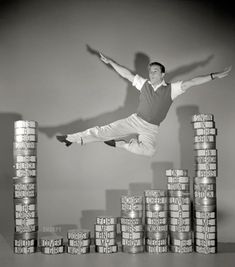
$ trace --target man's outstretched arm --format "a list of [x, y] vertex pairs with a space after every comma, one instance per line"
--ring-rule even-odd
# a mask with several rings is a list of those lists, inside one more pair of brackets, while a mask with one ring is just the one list
[[211, 74], [196, 77], [189, 80], [183, 81], [181, 85], [181, 89], [185, 92], [186, 91], [190, 88], [194, 86], [195, 86], [206, 83], [215, 79], [219, 78], [223, 78], [227, 76], [231, 70], [232, 68], [232, 66], [229, 67], [220, 72], [209, 73]]
[[105, 56], [101, 53], [100, 54], [100, 59], [106, 64], [107, 64], [111, 65], [118, 74], [124, 78], [128, 80], [132, 83], [133, 83], [134, 77], [134, 75], [126, 68], [120, 65], [111, 59]]

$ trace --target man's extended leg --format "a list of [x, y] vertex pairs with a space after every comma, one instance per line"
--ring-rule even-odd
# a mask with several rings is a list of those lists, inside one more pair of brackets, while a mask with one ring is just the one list
[[148, 138], [147, 136], [143, 135], [139, 135], [138, 138], [134, 138], [132, 139], [128, 142], [124, 142], [120, 141], [121, 142], [116, 142], [116, 147], [122, 148], [130, 152], [140, 155], [149, 156], [153, 156], [156, 152], [157, 147], [156, 142], [156, 137]]
[[[135, 113], [129, 117], [125, 119], [119, 120], [108, 125], [100, 127], [95, 127], [88, 129], [85, 131], [67, 135], [66, 140], [72, 143], [75, 142], [80, 144], [101, 141], [106, 141], [114, 139], [116, 146], [136, 154], [148, 156], [153, 156], [156, 151], [157, 133], [158, 135], [158, 126], [149, 123], [138, 117]], [[138, 137], [132, 139], [128, 142], [120, 141], [121, 138], [134, 134], [138, 135]]]
[[115, 147], [119, 147], [124, 149], [128, 151], [139, 155], [152, 156], [156, 153], [157, 148], [157, 144], [158, 126], [156, 125], [151, 124], [145, 121], [139, 117], [135, 114], [133, 114], [132, 117], [132, 124], [136, 126], [138, 131], [138, 135], [137, 137], [132, 139], [128, 142], [117, 142]]
[[[135, 133], [136, 130], [131, 121], [130, 117], [116, 121], [107, 125], [99, 127], [99, 126], [94, 127], [86, 130], [85, 131], [72, 134], [69, 134], [65, 136], [66, 141], [71, 143], [75, 143], [75, 142], [81, 145], [93, 142], [103, 141], [107, 141], [111, 139], [116, 139]], [[57, 136], [57, 139], [59, 140], [60, 136]]]

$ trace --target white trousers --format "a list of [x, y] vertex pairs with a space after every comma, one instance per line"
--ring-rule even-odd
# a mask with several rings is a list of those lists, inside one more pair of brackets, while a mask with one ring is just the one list
[[117, 146], [136, 154], [148, 156], [152, 156], [155, 154], [157, 147], [157, 138], [158, 130], [159, 126], [149, 123], [144, 120], [135, 114], [133, 114], [128, 117], [100, 127], [97, 126], [86, 130], [85, 131], [67, 135], [67, 140], [71, 142], [76, 142], [80, 144], [85, 144], [93, 142], [104, 141], [119, 139], [126, 137], [129, 135], [136, 134], [138, 138], [134, 138], [127, 142]]

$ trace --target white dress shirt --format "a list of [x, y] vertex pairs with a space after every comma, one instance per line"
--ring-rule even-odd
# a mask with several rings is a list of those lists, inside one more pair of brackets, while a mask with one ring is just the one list
[[[173, 101], [175, 98], [183, 93], [185, 93], [184, 92], [181, 87], [182, 81], [179, 81], [171, 83], [171, 97]], [[143, 86], [147, 79], [145, 79], [137, 74], [138, 75], [135, 75], [132, 85], [138, 89], [140, 91]], [[161, 83], [154, 87], [152, 84], [152, 86], [155, 92], [159, 87], [164, 86], [166, 86], [166, 82], [163, 80]], [[151, 83], [149, 80], [148, 82], [151, 84]]]

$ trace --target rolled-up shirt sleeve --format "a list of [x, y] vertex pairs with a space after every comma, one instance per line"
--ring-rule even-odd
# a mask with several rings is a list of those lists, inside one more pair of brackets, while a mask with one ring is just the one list
[[182, 86], [182, 81], [176, 81], [178, 82], [171, 83], [171, 96], [172, 100], [173, 100], [180, 95], [184, 93], [184, 91], [182, 89], [181, 84]]
[[146, 79], [145, 79], [137, 74], [136, 74], [133, 81], [132, 85], [138, 89], [138, 90], [142, 90], [141, 89], [146, 81]]

